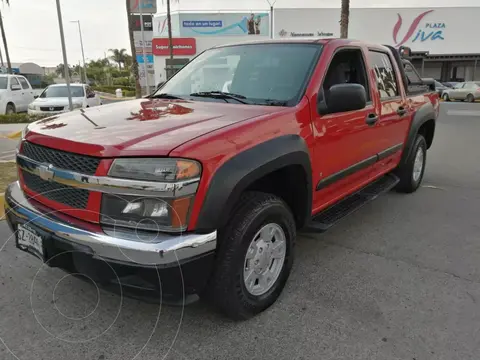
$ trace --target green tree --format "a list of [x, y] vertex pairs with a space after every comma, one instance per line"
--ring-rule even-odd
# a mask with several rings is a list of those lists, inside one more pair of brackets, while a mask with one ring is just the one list
[[111, 54], [110, 59], [118, 64], [120, 70], [123, 67], [121, 66], [125, 64], [126, 53], [126, 49], [109, 49], [109, 51], [112, 55]]
[[349, 16], [349, 10], [350, 0], [341, 0], [341, 6], [340, 27], [340, 37], [343, 38], [348, 38], [348, 34]]
[[[57, 65], [55, 71], [56, 74], [63, 78], [65, 77], [64, 65], [65, 64], [61, 63]], [[72, 73], [72, 69], [73, 68], [69, 67], [69, 74], [71, 77]]]
[[[4, 27], [2, 14], [0, 10], [0, 29], [3, 40], [8, 69], [8, 73], [12, 73], [11, 63], [10, 58], [8, 47], [7, 40]], [[10, 5], [9, 0], [1, 0], [2, 3], [6, 3], [9, 7]]]

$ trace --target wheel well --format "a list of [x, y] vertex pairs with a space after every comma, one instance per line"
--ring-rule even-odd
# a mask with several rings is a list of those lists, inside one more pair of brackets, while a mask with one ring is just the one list
[[306, 212], [304, 207], [308, 206], [308, 184], [304, 168], [300, 165], [289, 165], [266, 175], [248, 186], [245, 191], [259, 191], [273, 194], [283, 199], [290, 208], [294, 216], [297, 227], [302, 227], [307, 219], [305, 217]]
[[431, 119], [422, 124], [417, 134], [421, 134], [425, 138], [427, 145], [427, 149], [430, 148], [431, 144], [432, 144], [435, 130], [435, 121]]
[[15, 104], [14, 103], [10, 101], [10, 102], [7, 103], [7, 107], [9, 105], [12, 105], [15, 109]]

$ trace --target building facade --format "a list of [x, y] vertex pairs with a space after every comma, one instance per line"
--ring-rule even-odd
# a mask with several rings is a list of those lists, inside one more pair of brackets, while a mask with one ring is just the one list
[[[480, 7], [436, 7], [431, 8], [350, 8], [349, 37], [370, 42], [398, 46], [404, 45], [412, 48], [414, 57], [413, 63], [423, 77], [435, 78], [440, 81], [461, 81], [480, 80], [480, 42], [475, 41], [476, 23], [480, 16]], [[273, 28], [270, 23], [270, 15], [268, 10], [261, 10], [244, 12], [216, 11], [188, 12], [182, 9], [172, 13], [172, 35], [174, 39], [174, 57], [188, 60], [212, 46], [252, 39], [269, 39], [271, 33], [274, 38], [302, 37], [323, 38], [339, 38], [339, 30], [340, 8], [280, 8], [276, 7], [273, 13]], [[155, 79], [157, 83], [166, 79], [166, 62], [169, 54], [168, 45], [168, 28], [165, 14], [156, 14], [153, 20], [152, 52], [155, 72]]]

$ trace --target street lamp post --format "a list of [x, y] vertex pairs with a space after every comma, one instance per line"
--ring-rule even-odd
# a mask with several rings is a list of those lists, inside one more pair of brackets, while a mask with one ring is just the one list
[[65, 77], [67, 87], [67, 91], [70, 111], [73, 111], [73, 106], [71, 92], [70, 84], [69, 69], [66, 52], [65, 40], [64, 35], [63, 27], [63, 23], [61, 11], [60, 0], [56, 0], [56, 3], [58, 19], [60, 34], [62, 50], [64, 67]]
[[87, 84], [88, 78], [87, 80], [86, 65], [85, 60], [83, 43], [82, 36], [80, 21], [78, 20], [74, 20], [69, 22], [75, 23], [79, 24], [78, 25], [80, 40], [81, 49], [82, 55], [83, 65], [84, 83]]
[[267, 0], [267, 1], [270, 6], [270, 38], [273, 39], [274, 37], [274, 6], [277, 0]]

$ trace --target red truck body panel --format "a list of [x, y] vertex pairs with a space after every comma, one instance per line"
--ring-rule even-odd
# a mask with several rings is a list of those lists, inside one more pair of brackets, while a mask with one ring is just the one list
[[[41, 145], [65, 151], [104, 158], [96, 175], [106, 175], [113, 158], [120, 157], [157, 157], [166, 156], [196, 159], [202, 163], [202, 175], [191, 214], [188, 229], [194, 230], [213, 175], [224, 163], [236, 155], [254, 146], [283, 135], [294, 134], [303, 138], [308, 147], [312, 168], [312, 215], [398, 166], [415, 111], [427, 102], [431, 102], [438, 113], [438, 98], [434, 93], [407, 97], [397, 62], [393, 61], [401, 96], [380, 102], [374, 71], [369, 64], [368, 49], [376, 49], [389, 53], [387, 48], [349, 40], [322, 41], [324, 48], [303, 97], [295, 107], [263, 106], [213, 102], [142, 99], [73, 112], [32, 124], [25, 140]], [[318, 93], [332, 58], [339, 48], [361, 47], [367, 67], [371, 99], [363, 110], [319, 116], [316, 106]], [[345, 177], [322, 189], [316, 190], [317, 185], [321, 180], [398, 144], [398, 149], [382, 159]], [[101, 198], [100, 194], [92, 192], [89, 199], [87, 211], [80, 213], [67, 209], [74, 216], [93, 222], [98, 222]], [[370, 113], [377, 113], [380, 120], [373, 126], [366, 125], [365, 120]], [[40, 199], [40, 201], [53, 208], [62, 211], [62, 205]], [[402, 116], [397, 113], [401, 106], [407, 109], [406, 115]]]

